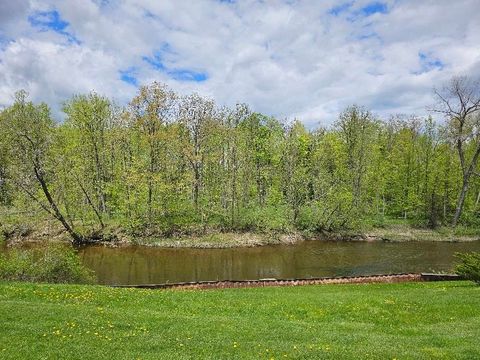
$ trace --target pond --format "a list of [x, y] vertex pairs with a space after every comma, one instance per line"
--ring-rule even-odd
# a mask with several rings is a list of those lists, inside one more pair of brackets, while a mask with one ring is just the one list
[[113, 248], [92, 246], [81, 249], [80, 254], [84, 264], [95, 271], [100, 284], [122, 285], [184, 282], [208, 280], [246, 280], [266, 278], [275, 278], [280, 279], [363, 275], [414, 272], [451, 271], [455, 261], [453, 254], [457, 252], [480, 251], [480, 241], [459, 243], [443, 242], [401, 242], [395, 243], [373, 242], [350, 242], [306, 241], [295, 245], [283, 245], [246, 248], [216, 249], [199, 249], [181, 248], [173, 249], [133, 246], [122, 248]]

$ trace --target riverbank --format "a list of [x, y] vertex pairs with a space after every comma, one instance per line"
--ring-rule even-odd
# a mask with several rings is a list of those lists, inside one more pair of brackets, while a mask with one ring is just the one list
[[[443, 225], [434, 229], [416, 226], [403, 219], [386, 219], [379, 225], [365, 225], [357, 229], [339, 230], [328, 232], [317, 232], [293, 230], [287, 232], [283, 231], [223, 231], [219, 229], [198, 227], [180, 231], [167, 235], [157, 228], [133, 229], [127, 229], [114, 222], [107, 222], [103, 229], [96, 228], [79, 223], [74, 225], [79, 233], [83, 235], [88, 243], [114, 247], [137, 245], [148, 247], [171, 248], [223, 248], [256, 247], [268, 245], [293, 245], [307, 240], [328, 241], [391, 242], [425, 241], [448, 242], [468, 242], [480, 240], [480, 228], [459, 226], [454, 229]], [[41, 242], [70, 242], [70, 236], [58, 222], [52, 219], [34, 216], [30, 217], [24, 216], [5, 216], [0, 219], [0, 243], [3, 241], [12, 246], [19, 244]]]
[[215, 358], [253, 358], [257, 359], [304, 358], [349, 359], [368, 358], [389, 359], [412, 358], [419, 359], [442, 358], [470, 359], [480, 357], [480, 318], [478, 311], [480, 304], [480, 288], [471, 282], [454, 282], [303, 286], [197, 291], [120, 289], [98, 286], [14, 284], [0, 284], [0, 315], [2, 319], [0, 354], [3, 359], [58, 358], [77, 358], [81, 353], [83, 359], [113, 358], [149, 359], [166, 358], [186, 359]]
[[138, 245], [171, 248], [220, 248], [251, 247], [269, 245], [292, 245], [304, 241], [364, 241], [371, 242], [375, 241], [392, 242], [423, 241], [458, 242], [480, 241], [480, 231], [473, 229], [456, 229], [444, 228], [432, 229], [416, 228], [406, 225], [394, 225], [383, 228], [374, 228], [366, 230], [350, 230], [331, 232], [314, 233], [302, 232], [294, 232], [286, 234], [272, 233], [268, 234], [247, 232], [237, 233], [231, 232], [223, 233], [219, 232], [204, 235], [176, 237], [171, 238], [142, 237], [127, 241], [127, 243], [133, 243]]
[[[287, 233], [272, 232], [268, 233], [244, 232], [223, 232], [209, 229], [205, 233], [183, 234], [167, 237], [150, 233], [139, 233], [133, 234], [115, 226], [108, 226], [101, 231], [85, 231], [88, 243], [117, 247], [133, 245], [166, 248], [221, 248], [254, 247], [269, 245], [291, 245], [308, 240], [333, 241], [364, 241], [371, 242], [375, 241], [390, 242], [425, 241], [454, 242], [468, 242], [480, 240], [480, 229], [459, 227], [455, 229], [444, 227], [433, 229], [415, 227], [404, 223], [394, 223], [379, 227], [371, 227], [363, 229], [316, 233], [295, 231]], [[54, 221], [30, 224], [22, 224], [15, 226], [10, 226], [7, 230], [3, 229], [3, 238], [11, 245], [33, 242], [51, 241], [56, 242], [66, 242], [70, 241], [69, 235], [60, 227]]]

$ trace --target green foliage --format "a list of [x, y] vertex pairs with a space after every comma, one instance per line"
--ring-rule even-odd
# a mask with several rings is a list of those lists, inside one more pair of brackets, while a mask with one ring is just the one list
[[457, 226], [457, 227], [453, 229], [453, 231], [454, 235], [461, 236], [463, 236], [480, 237], [480, 226]]
[[8, 281], [48, 282], [51, 283], [90, 283], [94, 281], [93, 273], [83, 266], [76, 252], [71, 248], [64, 245], [49, 245], [27, 249], [19, 248], [11, 249], [4, 253], [0, 254], [0, 279]]
[[[399, 116], [383, 121], [359, 105], [350, 106], [342, 112], [332, 128], [309, 131], [299, 120], [286, 125], [277, 119], [253, 112], [243, 103], [231, 108], [217, 107], [213, 101], [197, 95], [180, 96], [161, 83], [141, 87], [126, 109], [119, 109], [108, 99], [95, 93], [74, 96], [64, 104], [65, 122], [57, 124], [52, 121], [48, 107], [27, 102], [25, 92], [18, 93], [14, 104], [0, 113], [0, 130], [5, 136], [0, 137], [0, 205], [21, 213], [45, 212], [57, 219], [71, 235], [77, 234], [78, 240], [107, 230], [108, 223], [134, 234], [151, 234], [167, 236], [215, 231], [327, 231], [384, 226], [385, 219], [399, 219], [419, 227], [440, 227], [452, 223], [462, 185], [461, 163], [447, 128], [429, 119]], [[463, 206], [462, 225], [473, 227], [480, 225], [480, 183], [475, 176], [470, 182]], [[469, 160], [476, 151], [478, 141], [473, 138], [462, 147]], [[478, 166], [471, 172], [480, 173]]]
[[358, 225], [349, 210], [351, 208], [343, 208], [341, 203], [334, 203], [330, 204], [320, 203], [314, 203], [309, 206], [303, 206], [298, 217], [297, 226], [298, 228], [303, 230], [318, 231], [334, 231], [346, 229], [358, 228]]
[[284, 205], [277, 205], [275, 206], [270, 206], [260, 207], [258, 206], [242, 209], [238, 217], [238, 222], [237, 229], [244, 231], [271, 232], [288, 232], [292, 230], [291, 217], [288, 207]]
[[466, 279], [473, 281], [479, 285], [480, 285], [480, 253], [476, 252], [469, 253], [458, 253], [455, 255], [461, 262], [455, 266], [455, 272]]

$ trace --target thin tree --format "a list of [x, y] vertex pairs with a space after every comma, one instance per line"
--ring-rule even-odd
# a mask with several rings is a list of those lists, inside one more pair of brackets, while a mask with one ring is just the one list
[[[9, 175], [9, 180], [19, 188], [31, 199], [50, 215], [59, 221], [72, 238], [72, 242], [76, 245], [81, 244], [84, 240], [73, 228], [64, 215], [51, 190], [50, 185], [54, 173], [51, 168], [49, 160], [54, 125], [48, 108], [44, 103], [36, 106], [32, 103], [26, 101], [27, 92], [21, 91], [16, 94], [14, 105], [7, 110], [4, 132], [8, 139], [10, 164]], [[43, 194], [43, 200], [37, 193]], [[35, 185], [40, 186], [38, 190]]]
[[214, 116], [215, 110], [214, 102], [210, 100], [202, 98], [197, 93], [184, 97], [180, 106], [180, 121], [188, 132], [188, 140], [185, 145], [184, 149], [184, 153], [193, 172], [194, 177], [193, 182], [193, 201], [195, 209], [198, 210], [199, 204], [200, 193], [203, 186], [203, 176], [205, 157], [205, 146], [208, 136], [208, 130], [209, 126], [212, 122]]
[[165, 85], [155, 82], [150, 85], [141, 87], [139, 93], [131, 102], [129, 107], [134, 120], [135, 127], [141, 136], [147, 143], [148, 160], [147, 169], [148, 193], [147, 198], [147, 208], [148, 220], [150, 224], [153, 220], [155, 177], [162, 169], [163, 153], [162, 153], [165, 141], [162, 134], [164, 132], [166, 124], [170, 121], [174, 111], [176, 95]]
[[[449, 83], [440, 90], [434, 90], [439, 104], [431, 110], [444, 114], [448, 122], [451, 137], [455, 145], [460, 161], [462, 176], [462, 185], [458, 196], [456, 208], [452, 223], [453, 228], [457, 225], [462, 214], [466, 197], [469, 187], [471, 181], [472, 175], [479, 175], [476, 171], [477, 164], [480, 154], [480, 81], [471, 79], [464, 76], [458, 76], [451, 79]], [[467, 153], [467, 148], [470, 143], [473, 147], [473, 151], [471, 156]]]

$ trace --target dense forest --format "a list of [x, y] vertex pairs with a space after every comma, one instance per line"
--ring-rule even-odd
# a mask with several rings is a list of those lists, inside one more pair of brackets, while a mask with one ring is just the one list
[[212, 101], [197, 95], [180, 96], [161, 83], [141, 87], [137, 96], [123, 109], [107, 98], [95, 93], [74, 96], [63, 104], [64, 121], [55, 123], [46, 104], [32, 104], [24, 91], [16, 93], [14, 104], [0, 112], [0, 207], [3, 212], [46, 215], [57, 220], [76, 242], [82, 242], [86, 229], [98, 231], [113, 224], [133, 233], [147, 233], [169, 236], [181, 233], [195, 233], [215, 229], [223, 231], [328, 231], [357, 228], [365, 224], [381, 225], [386, 218], [402, 218], [420, 226], [455, 225], [459, 223], [480, 226], [480, 181], [478, 163], [480, 152], [480, 91], [470, 79], [457, 77], [436, 93], [438, 103], [431, 109], [441, 121], [435, 122], [432, 118], [396, 115], [382, 120], [363, 107], [352, 105], [344, 110], [332, 126], [308, 131], [300, 121], [285, 122], [251, 111], [247, 105], [239, 104], [233, 108], [219, 107]]

